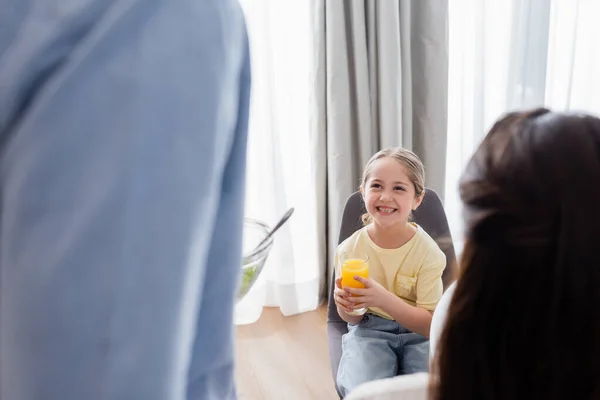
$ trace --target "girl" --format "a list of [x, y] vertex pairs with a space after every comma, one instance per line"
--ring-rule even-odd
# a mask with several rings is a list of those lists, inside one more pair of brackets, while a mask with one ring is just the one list
[[[365, 226], [339, 245], [335, 255], [336, 283], [334, 298], [339, 315], [349, 324], [349, 332], [343, 337], [341, 358], [337, 379], [338, 388], [343, 397], [356, 386], [367, 381], [428, 370], [428, 338], [433, 312], [442, 294], [443, 288], [441, 276], [446, 264], [445, 256], [433, 239], [417, 225], [409, 221], [412, 212], [420, 205], [424, 195], [424, 169], [422, 163], [414, 153], [402, 148], [393, 148], [378, 152], [367, 163], [360, 188], [367, 212], [363, 217]], [[342, 288], [340, 274], [342, 254], [346, 258], [369, 258], [369, 278], [354, 277], [365, 285], [364, 289]], [[366, 314], [356, 316], [354, 310], [367, 308]]]

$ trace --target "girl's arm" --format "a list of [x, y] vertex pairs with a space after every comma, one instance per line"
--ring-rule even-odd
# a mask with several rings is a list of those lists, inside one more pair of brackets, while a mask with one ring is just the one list
[[417, 276], [416, 293], [417, 306], [412, 306], [371, 278], [354, 277], [365, 285], [365, 289], [345, 288], [348, 293], [358, 295], [358, 297], [345, 297], [355, 304], [354, 308], [367, 307], [379, 307], [396, 321], [411, 331], [429, 337], [433, 311], [443, 293], [443, 286], [441, 277], [445, 264], [445, 258], [441, 252], [441, 256], [437, 257], [434, 261], [422, 267]]
[[393, 293], [389, 291], [376, 281], [370, 278], [365, 278], [358, 276], [354, 278], [367, 286], [363, 289], [351, 288], [342, 289], [350, 295], [354, 294], [359, 297], [346, 297], [344, 298], [354, 304], [353, 308], [372, 307], [378, 307], [388, 314], [397, 322], [406, 328], [413, 332], [429, 337], [429, 333], [432, 319], [432, 312], [427, 309], [410, 305]]
[[407, 329], [423, 336], [429, 338], [432, 316], [433, 313], [423, 308], [412, 306], [391, 292], [387, 292], [387, 295], [382, 304], [381, 309], [391, 316], [394, 320]]
[[412, 331], [429, 338], [433, 312], [443, 293], [443, 285], [441, 277], [446, 263], [445, 257], [441, 251], [429, 255], [429, 260], [419, 271], [417, 276], [416, 291], [416, 298], [417, 306], [413, 306], [405, 302], [393, 293], [388, 292], [384, 297], [381, 308], [400, 324]]

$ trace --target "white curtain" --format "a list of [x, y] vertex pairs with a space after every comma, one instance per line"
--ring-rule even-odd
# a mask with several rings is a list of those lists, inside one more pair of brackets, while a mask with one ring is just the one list
[[575, 110], [600, 114], [600, 23], [596, 20], [600, 12], [600, 0], [449, 0], [449, 66], [448, 127], [445, 206], [457, 250], [462, 250], [462, 228], [458, 190], [458, 179], [468, 159], [493, 122], [506, 111], [525, 107], [546, 106], [556, 111]]
[[252, 58], [253, 78], [249, 138], [246, 207], [246, 216], [258, 219], [273, 226], [289, 207], [295, 207], [295, 213], [286, 225], [276, 233], [274, 245], [263, 273], [249, 294], [236, 306], [236, 324], [254, 323], [260, 316], [263, 306], [279, 306], [284, 316], [316, 309], [318, 305], [321, 269], [317, 228], [316, 159], [309, 134], [310, 68], [313, 57], [310, 32], [311, 14], [310, 1], [280, 0], [240, 0], [247, 20]]

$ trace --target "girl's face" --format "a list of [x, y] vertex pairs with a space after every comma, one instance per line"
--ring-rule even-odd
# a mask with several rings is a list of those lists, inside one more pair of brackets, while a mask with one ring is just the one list
[[423, 194], [417, 198], [415, 188], [404, 168], [399, 162], [392, 158], [387, 157], [375, 161], [371, 166], [371, 170], [368, 178], [361, 190], [367, 211], [373, 218], [375, 224], [386, 228], [391, 227], [397, 224], [406, 224], [411, 212], [419, 206], [423, 198]]

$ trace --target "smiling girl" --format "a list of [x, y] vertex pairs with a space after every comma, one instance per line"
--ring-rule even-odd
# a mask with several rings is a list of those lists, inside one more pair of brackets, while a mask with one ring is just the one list
[[[368, 381], [428, 370], [428, 338], [433, 312], [443, 292], [442, 275], [446, 262], [444, 254], [433, 239], [417, 224], [410, 222], [411, 213], [418, 208], [424, 197], [424, 168], [420, 159], [411, 151], [401, 148], [393, 148], [380, 151], [371, 158], [365, 168], [360, 188], [367, 212], [363, 217], [364, 227], [339, 245], [335, 255], [336, 283], [334, 298], [339, 315], [348, 323], [349, 332], [342, 339], [342, 354], [337, 379], [338, 388], [344, 397], [355, 387]], [[347, 258], [369, 258], [369, 278], [355, 277], [365, 288], [341, 288], [340, 258], [343, 254]], [[352, 315], [354, 310], [367, 308], [365, 315]]]

